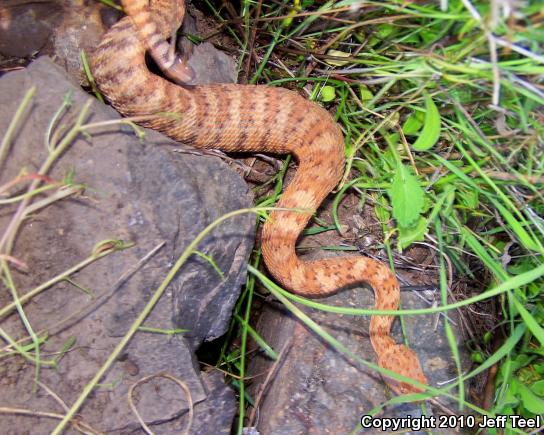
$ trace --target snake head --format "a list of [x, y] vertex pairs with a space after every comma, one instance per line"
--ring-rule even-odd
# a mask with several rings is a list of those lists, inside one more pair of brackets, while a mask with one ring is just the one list
[[[378, 363], [382, 367], [409, 378], [424, 384], [428, 383], [426, 376], [424, 374], [419, 361], [415, 353], [410, 349], [403, 345], [393, 345], [380, 355]], [[407, 383], [395, 380], [391, 378], [387, 378], [386, 382], [395, 393], [400, 395], [423, 392], [424, 390]]]
[[188, 64], [186, 60], [182, 60], [179, 56], [176, 56], [174, 61], [171, 66], [163, 69], [163, 72], [166, 76], [177, 84], [183, 86], [189, 86], [193, 85], [196, 75], [192, 67]]

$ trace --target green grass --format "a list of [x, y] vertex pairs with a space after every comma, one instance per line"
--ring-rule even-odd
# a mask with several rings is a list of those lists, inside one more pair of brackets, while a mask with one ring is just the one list
[[[544, 413], [544, 307], [542, 294], [544, 270], [544, 207], [542, 191], [544, 179], [544, 89], [541, 78], [544, 73], [544, 1], [523, 2], [507, 14], [497, 2], [470, 1], [448, 1], [443, 11], [437, 2], [371, 1], [362, 2], [346, 1], [243, 2], [236, 17], [221, 9], [212, 11], [228, 24], [240, 16], [243, 30], [231, 24], [228, 28], [241, 43], [240, 71], [253, 71], [245, 81], [299, 89], [330, 110], [340, 124], [346, 138], [347, 167], [343, 183], [333, 202], [334, 227], [341, 229], [337, 209], [344, 195], [357, 187], [363, 204], [371, 199], [383, 229], [388, 253], [406, 251], [421, 241], [436, 249], [442, 306], [426, 310], [404, 310], [404, 314], [433, 313], [462, 308], [481, 301], [495, 300], [494, 324], [477, 333], [477, 340], [468, 344], [475, 368], [444, 389], [429, 391], [439, 396], [453, 395], [460, 405], [488, 415], [509, 414], [532, 416]], [[332, 307], [292, 295], [276, 287], [257, 272], [258, 256], [250, 269], [251, 273], [230, 332], [232, 338], [241, 335], [242, 348], [225, 348], [219, 364], [244, 379], [250, 305], [257, 277], [276, 297], [326, 311], [363, 316], [372, 311]], [[463, 389], [472, 377], [495, 366], [498, 371], [488, 410], [472, 406]], [[466, 282], [474, 291], [455, 304], [450, 297], [451, 283]], [[447, 323], [445, 333], [451, 343], [452, 359], [462, 373], [452, 328]], [[239, 434], [243, 426], [246, 409], [244, 382], [235, 381], [241, 396]], [[274, 204], [283, 183], [283, 173], [278, 175], [275, 193], [260, 200], [264, 205]], [[356, 2], [360, 4], [358, 11], [339, 20], [330, 19]], [[324, 332], [308, 318], [306, 322], [322, 337]], [[447, 263], [453, 266], [453, 276], [448, 275]], [[330, 343], [342, 351], [332, 336]], [[254, 53], [262, 60], [254, 64]], [[245, 67], [249, 57], [251, 68]]]

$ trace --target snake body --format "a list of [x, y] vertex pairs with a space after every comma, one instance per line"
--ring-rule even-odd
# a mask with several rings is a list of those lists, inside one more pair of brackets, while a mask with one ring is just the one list
[[[101, 91], [118, 111], [127, 116], [144, 116], [167, 112], [179, 114], [177, 118], [164, 116], [149, 118], [139, 124], [162, 132], [175, 140], [200, 148], [212, 148], [232, 152], [267, 152], [277, 154], [291, 153], [298, 162], [298, 169], [294, 178], [282, 194], [277, 207], [315, 210], [340, 180], [344, 166], [344, 140], [340, 129], [326, 110], [289, 90], [264, 86], [224, 84], [181, 86], [151, 73], [146, 65], [145, 52], [150, 52], [161, 68], [182, 83], [191, 79], [191, 70], [181, 62], [169, 58], [167, 38], [172, 34], [172, 20], [179, 27], [185, 11], [184, 0], [127, 0], [122, 0], [123, 6], [128, 15], [115, 24], [104, 36], [91, 59], [93, 75]], [[312, 297], [326, 296], [352, 284], [367, 282], [375, 291], [375, 309], [394, 310], [398, 308], [400, 296], [398, 282], [390, 269], [380, 262], [364, 257], [346, 257], [304, 261], [295, 254], [295, 242], [311, 217], [311, 213], [273, 211], [262, 229], [262, 254], [269, 272], [287, 289], [297, 294]], [[376, 315], [371, 318], [370, 338], [380, 366], [423, 383], [427, 383], [416, 354], [406, 346], [396, 344], [390, 335], [393, 316]], [[388, 379], [388, 383], [395, 392], [402, 394], [421, 390], [407, 383]]]

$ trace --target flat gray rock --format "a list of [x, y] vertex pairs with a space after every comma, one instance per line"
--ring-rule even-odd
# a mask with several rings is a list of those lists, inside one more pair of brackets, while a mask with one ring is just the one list
[[[42, 358], [51, 359], [70, 338], [76, 339], [73, 347], [61, 357], [57, 370], [41, 369], [39, 380], [50, 388], [68, 405], [72, 404], [141, 311], [182, 251], [203, 228], [225, 213], [252, 205], [252, 198], [244, 181], [217, 158], [174, 152], [175, 143], [156, 132], [146, 130], [143, 144], [128, 126], [110, 125], [91, 130], [91, 136], [80, 135], [54, 166], [49, 176], [58, 182], [71, 173], [74, 182], [86, 184], [85, 194], [55, 203], [32, 215], [20, 229], [12, 255], [28, 264], [29, 273], [14, 273], [17, 290], [22, 294], [88, 257], [96, 244], [104, 240], [117, 239], [135, 243], [134, 247], [104, 257], [38, 296], [24, 307], [34, 331], [47, 330], [53, 333], [42, 346]], [[129, 387], [145, 376], [166, 372], [183, 382], [189, 388], [194, 406], [193, 433], [205, 433], [210, 426], [218, 433], [228, 433], [236, 409], [234, 394], [214, 373], [200, 373], [193, 352], [203, 341], [214, 339], [224, 334], [246, 273], [245, 266], [253, 245], [255, 216], [243, 215], [223, 223], [198, 246], [198, 251], [210, 257], [222, 272], [222, 277], [207, 260], [193, 255], [178, 274], [146, 321], [145, 326], [168, 329], [185, 328], [189, 332], [172, 336], [139, 331], [79, 411], [83, 420], [98, 430], [127, 433], [140, 428], [128, 407], [127, 392]], [[53, 130], [71, 123], [89, 96], [68, 81], [64, 72], [43, 56], [26, 69], [8, 74], [0, 79], [0, 132], [4, 133], [26, 91], [36, 85], [37, 92], [17, 131], [6, 162], [0, 170], [0, 186], [14, 179], [24, 167], [29, 174], [35, 173], [45, 158], [44, 136], [54, 114], [67, 94], [71, 92], [72, 108], [55, 123]], [[153, 425], [155, 433], [174, 433], [188, 422], [188, 403], [183, 390], [171, 381], [158, 378], [135, 389], [135, 400], [140, 411]], [[41, 388], [33, 392], [34, 367], [18, 356], [0, 361], [0, 406], [63, 413], [59, 404]], [[1, 415], [2, 427], [18, 427], [18, 433], [49, 433], [56, 424], [55, 420]], [[116, 111], [94, 100], [86, 123], [120, 119]], [[17, 315], [13, 314], [2, 322], [2, 327], [15, 338], [27, 335]], [[2, 206], [0, 218], [0, 228], [5, 229], [15, 208]], [[161, 242], [166, 243], [150, 260], [135, 269], [139, 261]], [[0, 294], [0, 307], [10, 302], [9, 293], [4, 289]], [[84, 316], [76, 314], [92, 304], [98, 305]], [[137, 270], [123, 281], [130, 270]]]

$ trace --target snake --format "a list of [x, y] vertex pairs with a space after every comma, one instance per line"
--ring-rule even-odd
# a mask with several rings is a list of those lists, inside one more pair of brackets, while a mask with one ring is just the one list
[[[395, 275], [384, 263], [364, 256], [337, 257], [313, 260], [300, 259], [295, 252], [297, 239], [323, 200], [341, 180], [345, 166], [345, 149], [343, 133], [329, 112], [319, 105], [288, 89], [263, 85], [219, 84], [192, 85], [195, 73], [183, 57], [173, 51], [168, 41], [182, 23], [186, 9], [185, 0], [121, 0], [126, 15], [106, 32], [91, 55], [90, 62], [93, 77], [100, 91], [117, 111], [128, 117], [136, 117], [141, 125], [161, 132], [176, 141], [201, 149], [217, 149], [227, 152], [263, 152], [280, 155], [291, 154], [298, 164], [293, 180], [287, 185], [277, 203], [277, 209], [271, 212], [262, 229], [261, 252], [267, 269], [279, 284], [292, 293], [311, 298], [328, 296], [355, 284], [367, 284], [374, 290], [375, 310], [397, 310], [400, 302], [400, 287]], [[420, 383], [418, 385], [386, 376], [386, 382], [395, 393], [401, 395], [423, 391], [427, 380], [416, 353], [405, 345], [396, 343], [390, 334], [394, 315], [372, 315], [368, 334], [379, 366]], [[147, 52], [163, 72], [163, 76], [151, 71], [146, 62]], [[154, 116], [173, 113], [178, 116]]]

